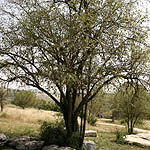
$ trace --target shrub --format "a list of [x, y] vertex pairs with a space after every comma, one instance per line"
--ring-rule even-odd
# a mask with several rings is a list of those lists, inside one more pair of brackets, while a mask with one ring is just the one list
[[65, 128], [65, 121], [66, 120], [62, 119], [62, 115], [63, 114], [60, 113], [56, 114], [57, 119], [56, 117], [56, 124], [59, 124], [59, 127], [64, 128]]
[[90, 125], [95, 126], [97, 119], [96, 117], [92, 116], [88, 116], [87, 121]]
[[39, 109], [47, 110], [52, 111], [61, 112], [61, 110], [59, 106], [55, 103], [49, 102], [47, 102], [43, 100], [38, 100], [37, 106], [35, 106]]
[[125, 124], [125, 120], [120, 120], [120, 124], [122, 125]]
[[73, 148], [77, 150], [79, 150], [81, 145], [81, 139], [82, 141], [80, 134], [79, 136], [79, 132], [77, 132], [73, 133], [73, 135], [66, 141], [66, 145]]
[[59, 106], [55, 103], [51, 103], [50, 106], [50, 110], [52, 111], [61, 112], [61, 110]]
[[126, 133], [121, 131], [116, 130], [118, 131], [115, 132], [116, 136], [116, 143], [119, 144], [125, 144], [126, 143], [125, 139]]
[[64, 127], [64, 122], [62, 121], [56, 121], [55, 123], [53, 122], [43, 122], [43, 123], [40, 130], [40, 135], [42, 140], [44, 140], [46, 145], [54, 145], [63, 146], [67, 146], [77, 149], [77, 150], [81, 148], [80, 147], [81, 137], [78, 132], [74, 133], [69, 139], [67, 138], [66, 137], [66, 131]]
[[66, 132], [64, 128], [58, 123], [43, 122], [42, 127], [41, 125], [40, 133], [41, 139], [43, 139], [44, 140], [46, 145], [52, 145], [65, 146]]
[[37, 104], [36, 102], [35, 108], [39, 109], [39, 110], [44, 108], [45, 104], [46, 106], [46, 101], [41, 99], [37, 99]]

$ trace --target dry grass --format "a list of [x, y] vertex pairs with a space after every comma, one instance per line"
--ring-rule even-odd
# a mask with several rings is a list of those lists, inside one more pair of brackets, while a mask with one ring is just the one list
[[147, 130], [150, 130], [150, 120], [143, 120], [143, 121], [135, 126], [135, 127]]
[[5, 108], [3, 113], [1, 113], [1, 118], [5, 118], [11, 120], [25, 123], [36, 124], [36, 123], [42, 121], [40, 122], [45, 121], [51, 121], [56, 119], [56, 115], [57, 113], [50, 111], [39, 110], [31, 108], [22, 109], [17, 107], [7, 107]]
[[12, 106], [14, 105], [10, 105], [5, 107], [4, 112], [0, 113], [0, 133], [5, 133], [5, 134], [10, 136], [23, 135], [38, 136], [41, 124], [45, 121], [55, 121], [58, 113], [50, 111], [39, 110], [31, 108], [29, 109], [23, 109], [16, 107]]

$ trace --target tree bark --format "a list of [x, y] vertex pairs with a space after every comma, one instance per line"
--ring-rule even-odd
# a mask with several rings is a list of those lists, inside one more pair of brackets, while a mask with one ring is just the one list
[[78, 150], [82, 146], [81, 143], [81, 137], [79, 127], [78, 120], [78, 116], [75, 115], [74, 111], [70, 111], [72, 110], [74, 109], [72, 109], [66, 108], [63, 112], [63, 116], [65, 121], [66, 131], [66, 145], [71, 147], [72, 146], [76, 146], [72, 148], [74, 148]]
[[71, 134], [74, 132], [79, 132], [79, 127], [78, 123], [77, 116], [73, 116], [75, 115], [73, 114], [70, 115], [69, 112], [63, 112], [63, 117], [64, 115], [65, 124], [67, 133], [67, 137], [68, 135], [69, 137], [73, 135]]
[[0, 106], [1, 104], [1, 112], [3, 112], [3, 102], [1, 98], [0, 104], [1, 102]]

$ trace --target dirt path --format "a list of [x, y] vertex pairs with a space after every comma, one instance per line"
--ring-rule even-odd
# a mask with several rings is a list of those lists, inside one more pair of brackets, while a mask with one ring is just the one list
[[[125, 126], [111, 123], [102, 122], [102, 120], [99, 121], [95, 124], [103, 125], [112, 126], [116, 127], [125, 128]], [[134, 128], [134, 131], [141, 133], [149, 133], [150, 135], [150, 130], [146, 130], [137, 128]]]

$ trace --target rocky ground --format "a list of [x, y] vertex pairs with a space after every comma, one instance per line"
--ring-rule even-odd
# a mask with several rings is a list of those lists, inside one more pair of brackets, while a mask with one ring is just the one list
[[[0, 134], [0, 145], [2, 145], [8, 148], [3, 148], [3, 150], [75, 150], [75, 149], [68, 147], [59, 147], [56, 145], [52, 145], [46, 146], [44, 145], [44, 141], [43, 141], [38, 138], [34, 137], [24, 136], [15, 137], [8, 139], [4, 134]], [[84, 150], [96, 150], [96, 144], [94, 142], [90, 141], [84, 141], [84, 146], [83, 144]]]

